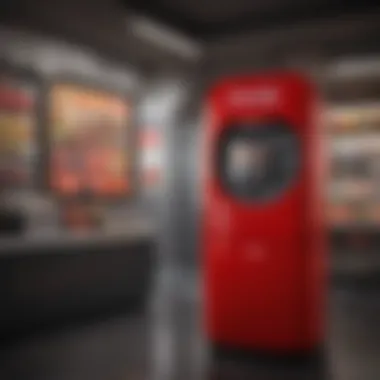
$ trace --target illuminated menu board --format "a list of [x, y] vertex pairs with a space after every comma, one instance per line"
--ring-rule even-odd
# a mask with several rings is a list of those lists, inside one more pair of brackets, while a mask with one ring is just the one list
[[0, 180], [2, 188], [11, 188], [26, 187], [30, 186], [32, 182], [36, 164], [35, 160], [36, 156], [36, 141], [35, 137], [36, 125], [36, 88], [31, 84], [20, 79], [0, 75]]
[[99, 196], [120, 196], [127, 195], [131, 187], [128, 174], [129, 168], [128, 140], [127, 135], [130, 116], [130, 108], [122, 97], [112, 94], [75, 85], [57, 84], [53, 88], [50, 94], [50, 138], [51, 154], [50, 179], [53, 190], [61, 195], [70, 196], [84, 193]]
[[328, 132], [329, 136], [330, 174], [328, 190], [328, 204], [327, 211], [330, 224], [337, 226], [364, 224], [365, 225], [380, 225], [380, 104], [365, 104], [361, 105], [340, 107], [332, 110], [329, 116]]

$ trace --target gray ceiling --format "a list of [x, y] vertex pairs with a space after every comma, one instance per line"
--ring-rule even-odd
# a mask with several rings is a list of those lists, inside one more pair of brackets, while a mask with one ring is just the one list
[[127, 20], [128, 12], [122, 4], [116, 0], [6, 0], [0, 3], [0, 23], [13, 27], [30, 30], [47, 36], [65, 40], [76, 45], [86, 46], [103, 55], [121, 62], [129, 62], [142, 70], [150, 71], [160, 67], [177, 67], [182, 64], [186, 64], [173, 55], [138, 38], [129, 32]]
[[[283, 33], [299, 23], [304, 25], [321, 24], [319, 19], [324, 17], [334, 21], [339, 31], [324, 33], [324, 39], [329, 40], [341, 30], [346, 33], [336, 16], [343, 14], [357, 15], [361, 11], [369, 14], [377, 2], [369, 0], [205, 0], [3, 0], [0, 4], [0, 21], [12, 25], [20, 26], [61, 38], [80, 45], [87, 45], [103, 54], [121, 61], [128, 61], [138, 67], [149, 71], [150, 67], [159, 66], [175, 69], [179, 65], [189, 64], [159, 47], [142, 40], [128, 30], [128, 16], [136, 12], [149, 16], [177, 29], [201, 42], [221, 65], [220, 58], [231, 66], [231, 60], [246, 61], [251, 64], [244, 55], [247, 50], [250, 57], [253, 50], [258, 52], [257, 45], [267, 45], [266, 36], [261, 42], [260, 37], [251, 39], [246, 36], [259, 36], [277, 28], [283, 31], [271, 39], [276, 54], [283, 49], [288, 49], [288, 45], [301, 46], [298, 40], [302, 39], [304, 32], [290, 35], [286, 44], [281, 41]], [[319, 40], [321, 31], [320, 26], [315, 29]], [[226, 44], [224, 40], [227, 35], [233, 43]], [[369, 30], [368, 35], [378, 35]], [[339, 40], [345, 40], [343, 35]], [[223, 42], [219, 48], [218, 42]], [[225, 51], [230, 51], [228, 57]]]
[[302, 21], [314, 20], [318, 18], [329, 18], [346, 13], [355, 14], [376, 6], [377, 1], [373, 0], [119, 0], [128, 8], [144, 13], [193, 37], [203, 40], [217, 39], [224, 35], [230, 35], [255, 31], [281, 26], [282, 27]]
[[[204, 23], [215, 22], [219, 22], [240, 17], [249, 12], [266, 13], [289, 8], [290, 2], [287, 0], [269, 0], [263, 1], [245, 0], [223, 1], [218, 1], [174, 0], [162, 0], [161, 2], [163, 6], [172, 9], [179, 9], [190, 17]], [[303, 1], [296, 0], [292, 3], [302, 5]]]

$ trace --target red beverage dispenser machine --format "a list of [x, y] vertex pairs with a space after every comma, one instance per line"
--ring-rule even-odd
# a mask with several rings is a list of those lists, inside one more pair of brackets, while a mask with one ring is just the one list
[[309, 81], [295, 73], [275, 73], [255, 76], [228, 78], [215, 85], [210, 91], [206, 103], [205, 154], [203, 188], [202, 255], [204, 270], [204, 294], [205, 326], [208, 339], [217, 346], [284, 353], [312, 351], [323, 343], [324, 333], [323, 321], [326, 277], [325, 273], [321, 183], [322, 166], [321, 139], [318, 130], [318, 96]]

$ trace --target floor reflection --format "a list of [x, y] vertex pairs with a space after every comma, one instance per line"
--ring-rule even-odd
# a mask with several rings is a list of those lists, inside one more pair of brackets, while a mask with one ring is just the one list
[[73, 326], [60, 332], [41, 335], [25, 340], [6, 348], [6, 352], [2, 351], [2, 357], [0, 378], [5, 380], [22, 379], [40, 380], [45, 379], [84, 380], [89, 379], [93, 380], [129, 379], [147, 379], [150, 357], [150, 342], [149, 319], [140, 317], [126, 317], [125, 316], [96, 322], [88, 326]]
[[227, 357], [212, 357], [201, 332], [199, 299], [194, 291], [189, 291], [189, 282], [181, 287], [170, 284], [156, 293], [148, 310], [141, 314], [127, 314], [96, 321], [82, 325], [67, 327], [63, 330], [38, 335], [10, 345], [3, 345], [0, 359], [0, 379], [5, 380], [159, 380], [321, 380], [380, 380], [380, 302], [377, 294], [370, 295], [345, 289], [333, 292], [329, 317], [329, 337], [325, 352], [325, 360], [320, 360], [306, 366], [274, 363], [270, 364]]
[[326, 380], [330, 378], [327, 364], [323, 358], [311, 364], [303, 361], [295, 361], [291, 363], [281, 363], [273, 361], [262, 363], [256, 360], [249, 361], [246, 357], [244, 360], [240, 359], [230, 360], [226, 358], [222, 359], [218, 358], [209, 361], [206, 380], [227, 380], [238, 379], [244, 380], [248, 379], [257, 380]]
[[328, 378], [325, 374], [321, 374], [317, 372], [305, 370], [303, 371], [291, 371], [281, 370], [277, 371], [273, 369], [265, 371], [264, 370], [242, 369], [238, 367], [229, 369], [217, 367], [215, 370], [210, 372], [207, 377], [207, 380], [231, 380], [235, 379], [244, 380], [324, 380]]

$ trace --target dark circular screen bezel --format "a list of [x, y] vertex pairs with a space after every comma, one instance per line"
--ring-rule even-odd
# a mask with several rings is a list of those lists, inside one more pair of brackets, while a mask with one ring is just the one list
[[[224, 192], [228, 193], [228, 195], [241, 202], [253, 204], [272, 202], [282, 197], [293, 185], [299, 176], [301, 164], [301, 152], [300, 139], [294, 128], [291, 128], [288, 123], [281, 121], [253, 121], [251, 122], [233, 122], [228, 124], [224, 129], [220, 135], [217, 143], [216, 156], [216, 168], [217, 178]], [[295, 146], [293, 161], [294, 166], [287, 178], [275, 188], [259, 195], [255, 194], [253, 195], [246, 192], [240, 192], [231, 184], [226, 171], [227, 148], [232, 139], [248, 136], [247, 137], [251, 138], [255, 136], [262, 138], [270, 138], [275, 130], [280, 131], [289, 137], [293, 137], [293, 142]]]

